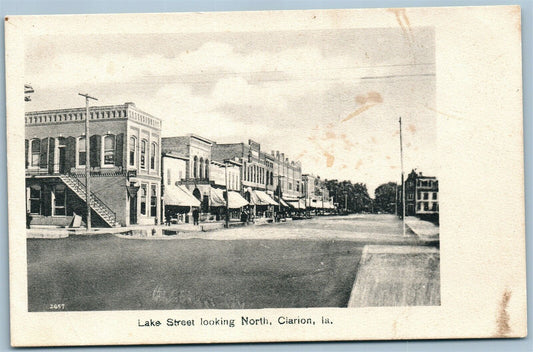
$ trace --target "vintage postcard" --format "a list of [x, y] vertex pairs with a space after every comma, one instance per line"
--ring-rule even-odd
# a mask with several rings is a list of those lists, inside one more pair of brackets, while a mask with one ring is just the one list
[[526, 336], [526, 300], [520, 7], [513, 6], [482, 7], [45, 16], [6, 16], [6, 47], [11, 336], [13, 346], [87, 345], [520, 337]]

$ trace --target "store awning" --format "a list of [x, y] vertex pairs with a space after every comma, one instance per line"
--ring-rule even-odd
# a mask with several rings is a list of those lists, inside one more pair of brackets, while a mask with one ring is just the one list
[[210, 190], [209, 202], [210, 200], [210, 206], [213, 207], [225, 206], [225, 201], [222, 189], [212, 188]]
[[289, 204], [282, 198], [277, 197], [279, 198], [278, 199], [282, 206], [287, 207], [285, 208], [290, 208]]
[[295, 209], [306, 209], [306, 203], [304, 199], [300, 199], [295, 197], [283, 197], [283, 200], [291, 207]]
[[166, 187], [165, 190], [164, 199], [165, 205], [178, 206], [189, 206], [196, 207], [200, 206], [200, 201], [194, 197], [190, 191], [185, 187], [185, 186], [181, 185], [176, 187]]
[[301, 209], [300, 206], [299, 202], [291, 201], [286, 202], [291, 206], [289, 207], [291, 207], [295, 209]]
[[319, 208], [320, 206], [319, 201], [318, 203], [317, 199], [306, 199], [306, 206], [310, 208]]
[[238, 193], [233, 191], [229, 191], [229, 208], [234, 209], [240, 208], [250, 204]]
[[254, 205], [278, 205], [278, 203], [269, 196], [269, 195], [262, 191], [257, 190], [253, 190], [251, 194], [251, 201], [250, 203]]

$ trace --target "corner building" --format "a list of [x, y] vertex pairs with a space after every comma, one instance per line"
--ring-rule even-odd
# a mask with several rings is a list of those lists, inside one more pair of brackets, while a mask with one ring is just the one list
[[133, 102], [120, 105], [90, 107], [89, 118], [89, 149], [86, 143], [85, 128], [86, 108], [77, 108], [26, 112], [25, 118], [26, 184], [27, 208], [32, 218], [31, 226], [68, 226], [74, 214], [80, 215], [86, 222], [86, 195], [85, 190], [86, 152], [90, 155], [91, 214], [92, 226], [100, 227], [123, 226], [138, 224], [155, 224], [161, 221], [160, 199], [161, 179], [160, 170], [161, 120], [137, 108]]

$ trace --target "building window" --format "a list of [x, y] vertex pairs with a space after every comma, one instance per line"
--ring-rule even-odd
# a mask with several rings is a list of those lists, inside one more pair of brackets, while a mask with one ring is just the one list
[[150, 209], [150, 216], [152, 217], [156, 217], [157, 215], [157, 186], [156, 184], [152, 184], [151, 186]]
[[86, 164], [86, 138], [84, 137], [79, 137], [77, 142], [77, 150], [78, 148], [77, 157], [77, 166], [85, 166]]
[[146, 169], [146, 156], [147, 142], [144, 138], [141, 142], [140, 161], [140, 165], [141, 169]]
[[151, 147], [150, 168], [151, 170], [155, 170], [156, 166], [157, 145], [156, 143], [152, 143]]
[[52, 215], [57, 216], [62, 216], [66, 215], [66, 190], [64, 185], [58, 185], [54, 187], [53, 192], [53, 211]]
[[29, 200], [29, 209], [31, 214], [41, 214], [41, 187], [36, 185], [30, 187]]
[[35, 167], [39, 167], [40, 163], [40, 140], [38, 139], [33, 139], [31, 142], [31, 166]]
[[146, 215], [146, 210], [147, 192], [147, 184], [141, 184], [141, 190], [140, 188], [141, 193], [140, 198], [140, 214], [142, 215]]
[[115, 136], [113, 135], [107, 135], [104, 137], [104, 141], [103, 145], [104, 149], [103, 156], [104, 160], [103, 161], [103, 165], [110, 166], [115, 164]]
[[135, 166], [136, 154], [136, 137], [132, 136], [129, 140], [129, 165], [131, 166]]
[[167, 170], [167, 185], [171, 185], [171, 170], [169, 167]]
[[421, 210], [421, 203], [418, 203], [417, 206], [418, 210]]
[[207, 158], [205, 161], [204, 171], [205, 173], [205, 178], [208, 179], [209, 179], [209, 161]]
[[199, 178], [202, 179], [204, 178], [204, 161], [202, 156], [199, 161]]
[[413, 200], [413, 193], [407, 193], [406, 191], [407, 195], [407, 199], [409, 200]]
[[432, 211], [437, 211], [437, 203], [433, 203], [432, 206]]
[[424, 200], [427, 200], [428, 198], [428, 192], [424, 192]]
[[437, 198], [437, 194], [438, 193], [434, 192], [432, 198], [434, 200], [438, 199]]
[[195, 180], [198, 176], [198, 160], [197, 156], [194, 156], [193, 169], [193, 178], [195, 178]]

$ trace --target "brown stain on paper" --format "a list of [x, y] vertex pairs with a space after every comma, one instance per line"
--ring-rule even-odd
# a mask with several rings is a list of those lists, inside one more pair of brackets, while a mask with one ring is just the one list
[[372, 91], [364, 95], [357, 95], [355, 99], [356, 103], [361, 106], [356, 110], [343, 119], [341, 122], [347, 121], [358, 115], [372, 107], [383, 102], [382, 96], [377, 92]]
[[323, 154], [326, 158], [326, 163], [327, 167], [332, 167], [334, 162], [335, 158], [332, 154], [327, 151], [323, 151]]
[[510, 327], [509, 323], [510, 317], [507, 311], [508, 306], [512, 293], [512, 292], [507, 289], [503, 294], [499, 306], [498, 315], [496, 323], [497, 323], [497, 337], [501, 337], [505, 336], [510, 333]]
[[410, 48], [413, 59], [413, 62], [416, 62], [416, 58], [414, 54], [414, 50], [413, 46], [414, 40], [410, 21], [406, 13], [406, 8], [390, 8], [386, 10], [394, 14], [398, 23], [402, 30], [404, 36]]

